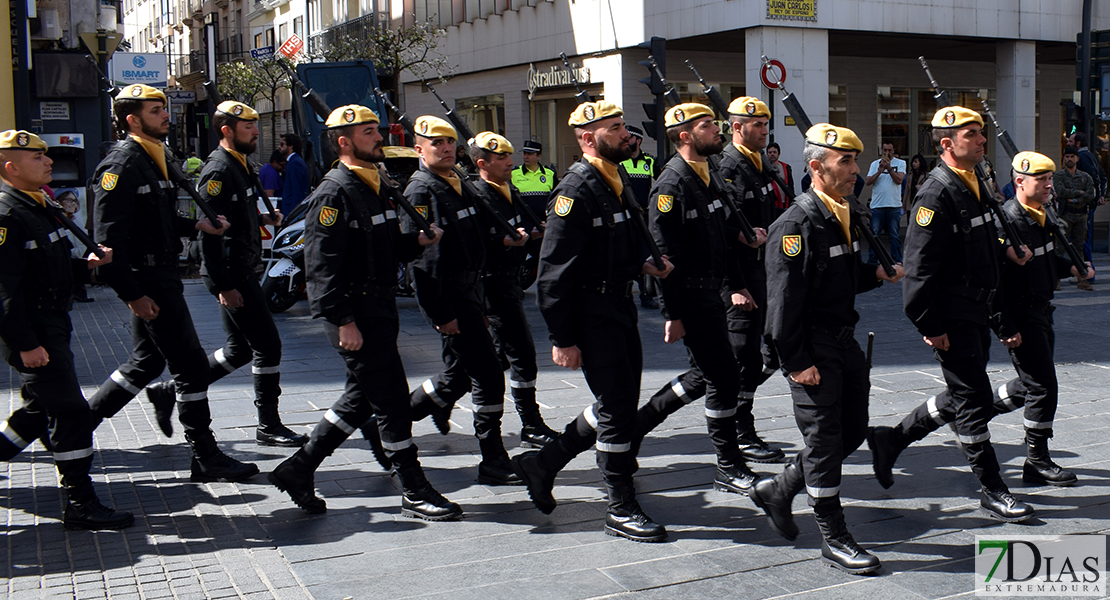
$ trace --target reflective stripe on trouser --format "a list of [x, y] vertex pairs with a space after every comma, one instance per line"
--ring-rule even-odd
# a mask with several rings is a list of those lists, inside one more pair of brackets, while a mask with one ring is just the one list
[[937, 408], [941, 413], [953, 412], [957, 438], [961, 441], [964, 454], [977, 478], [984, 484], [1000, 481], [1000, 467], [989, 440], [988, 424], [994, 413], [994, 392], [986, 372], [991, 334], [987, 326], [961, 322], [947, 329], [951, 348], [946, 351], [934, 350], [949, 390], [937, 396]]
[[700, 372], [706, 385], [705, 410], [708, 433], [714, 445], [718, 458], [732, 464], [741, 458], [737, 440], [737, 428], [736, 417], [738, 409], [737, 399], [740, 381], [737, 361], [733, 355], [726, 323], [726, 312], [718, 290], [683, 290], [683, 304], [685, 311], [683, 321], [685, 332], [683, 340], [687, 348], [691, 367]]
[[827, 334], [810, 331], [810, 353], [821, 376], [821, 384], [817, 386], [805, 386], [789, 380], [796, 422], [804, 438], [804, 447], [799, 454], [798, 462], [802, 468], [811, 507], [821, 499], [836, 498], [839, 493], [843, 460], [858, 448], [866, 437], [870, 383], [864, 355], [854, 339], [839, 342]]
[[44, 410], [30, 410], [25, 407], [21, 407], [11, 414], [0, 426], [0, 460], [9, 461], [35, 440], [47, 433], [49, 418]]
[[[226, 334], [226, 343], [224, 347], [216, 350], [209, 358], [209, 385], [251, 362], [255, 391], [255, 405], [260, 407], [264, 405], [276, 404], [280, 395], [280, 366], [282, 354], [281, 338], [257, 279], [251, 278], [242, 282], [236, 287], [243, 299], [242, 307], [232, 309], [219, 304], [221, 323]], [[210, 280], [205, 280], [206, 285], [211, 289]]]
[[[728, 336], [732, 351], [739, 368], [739, 393], [736, 418], [738, 431], [742, 433], [754, 431], [753, 402], [755, 392], [759, 386], [768, 379], [775, 369], [764, 369], [765, 354], [772, 355], [774, 350], [767, 347], [764, 329], [766, 298], [766, 281], [762, 269], [762, 264], [754, 265], [745, 264], [746, 285], [749, 292], [756, 301], [758, 308], [746, 312], [733, 305], [728, 290], [722, 291], [721, 296], [727, 307]], [[747, 277], [750, 271], [753, 276]]]
[[[597, 429], [597, 461], [603, 477], [608, 482], [630, 481], [637, 468], [636, 460], [632, 448], [642, 368], [642, 350], [638, 330], [635, 326], [626, 326], [606, 316], [578, 314], [575, 323], [575, 333], [582, 356], [582, 369], [587, 383], [596, 399]], [[636, 314], [630, 299], [620, 299], [628, 304], [627, 311]]]
[[325, 414], [312, 431], [303, 452], [317, 465], [369, 419], [376, 418], [382, 444], [391, 461], [400, 468], [418, 464], [411, 433], [411, 408], [404, 368], [396, 345], [399, 326], [397, 319], [365, 317], [356, 317], [356, 323], [363, 334], [363, 346], [357, 351], [341, 350], [338, 346], [338, 327], [330, 323], [324, 323], [325, 333], [332, 345], [338, 350], [346, 365], [346, 385], [344, 393]]
[[1036, 429], [1051, 438], [1054, 419], [1058, 404], [1058, 384], [1054, 361], [1054, 346], [1055, 340], [1050, 313], [1029, 315], [1020, 313], [1014, 317], [1022, 337], [1022, 345], [1009, 351], [1018, 377], [1008, 383], [1005, 390], [999, 390], [999, 394], [1008, 391], [1006, 401], [1015, 406], [1024, 404], [1024, 425], [1026, 429]]
[[95, 414], [102, 418], [111, 417], [130, 401], [136, 393], [156, 378], [168, 365], [179, 400], [189, 400], [179, 402], [178, 417], [186, 432], [201, 431], [207, 432], [211, 421], [206, 398], [207, 385], [209, 374], [208, 359], [200, 344], [184, 297], [182, 283], [176, 279], [141, 283], [143, 292], [160, 306], [158, 319], [147, 321], [131, 315], [132, 349], [129, 361], [117, 369], [119, 376], [134, 388], [126, 389], [120, 385], [115, 373], [100, 388], [89, 402]]
[[537, 410], [535, 383], [538, 371], [534, 340], [523, 307], [524, 294], [518, 283], [510, 281], [505, 277], [484, 277], [486, 299], [492, 337], [497, 353], [507, 361], [510, 372], [510, 391], [518, 412]]

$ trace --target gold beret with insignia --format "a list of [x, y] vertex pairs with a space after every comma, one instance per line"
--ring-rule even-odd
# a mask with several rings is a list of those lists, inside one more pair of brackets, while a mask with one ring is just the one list
[[48, 148], [47, 144], [36, 135], [23, 130], [8, 130], [0, 133], [0, 149], [17, 150], [43, 151], [45, 152]]
[[244, 121], [257, 121], [260, 115], [252, 108], [240, 102], [228, 100], [223, 102], [218, 105], [216, 111], [223, 113]]
[[972, 110], [958, 106], [950, 106], [939, 109], [935, 114], [931, 122], [932, 127], [937, 128], [945, 128], [962, 127], [971, 123], [976, 123], [983, 127], [984, 122], [980, 114]]
[[329, 115], [324, 125], [329, 129], [371, 123], [380, 123], [379, 117], [370, 109], [364, 106], [352, 104], [334, 109]]
[[133, 84], [123, 88], [115, 97], [116, 100], [134, 99], [143, 100], [152, 100], [161, 101], [164, 105], [168, 106], [168, 100], [163, 92], [155, 88], [142, 84]]
[[806, 134], [806, 143], [839, 150], [862, 152], [864, 147], [861, 141], [853, 131], [847, 128], [839, 127], [826, 123], [820, 123], [811, 127]]
[[1012, 168], [1018, 173], [1025, 175], [1038, 175], [1043, 173], [1056, 171], [1057, 167], [1053, 160], [1042, 154], [1035, 152], [1025, 151], [1017, 154], [1012, 161]]
[[476, 135], [472, 142], [474, 146], [498, 154], [512, 154], [515, 150], [511, 142], [502, 136], [492, 132], [486, 131]]
[[580, 104], [571, 115], [568, 124], [573, 127], [579, 127], [588, 125], [607, 118], [622, 116], [623, 112], [621, 108], [612, 102], [601, 100], [596, 102], [589, 102]]
[[715, 115], [710, 108], [704, 105], [697, 103], [684, 103], [673, 107], [666, 112], [665, 119], [665, 126], [668, 128], [684, 124], [706, 116], [711, 118]]
[[749, 96], [743, 96], [732, 101], [728, 108], [728, 114], [733, 115], [752, 117], [770, 117], [770, 111], [767, 105], [762, 101], [757, 98]]
[[426, 138], [447, 137], [453, 140], [458, 140], [458, 134], [452, 125], [445, 120], [434, 116], [426, 115], [418, 118], [415, 123], [416, 134]]

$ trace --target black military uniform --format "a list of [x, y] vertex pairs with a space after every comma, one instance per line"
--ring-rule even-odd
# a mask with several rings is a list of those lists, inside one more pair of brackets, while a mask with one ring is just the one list
[[[227, 344], [208, 357], [209, 386], [253, 360], [252, 369], [259, 426], [256, 431], [256, 440], [263, 445], [299, 447], [307, 441], [307, 436], [297, 434], [282, 425], [278, 409], [280, 387], [281, 339], [260, 286], [257, 270], [261, 263], [261, 233], [257, 204], [260, 192], [255, 183], [256, 176], [244, 155], [219, 146], [210, 154], [200, 173], [198, 191], [216, 213], [226, 217], [231, 225], [223, 235], [201, 234], [201, 276], [206, 287], [215, 297], [224, 291], [238, 290], [243, 304], [235, 309], [219, 304], [221, 321], [227, 336]], [[172, 408], [172, 382], [151, 385], [146, 389], [155, 404]], [[254, 110], [238, 102], [228, 101], [221, 104], [218, 110], [242, 120], [258, 120], [258, 115]], [[164, 425], [172, 427], [168, 414]]]
[[[179, 416], [194, 454], [190, 473], [193, 481], [244, 480], [259, 472], [255, 465], [236, 461], [220, 452], [210, 428], [211, 420], [207, 394], [208, 370], [207, 358], [200, 344], [184, 296], [178, 269], [178, 256], [182, 250], [181, 238], [195, 234], [195, 221], [175, 213], [176, 189], [161, 168], [175, 159], [166, 155], [162, 144], [146, 141], [153, 152], [163, 152], [163, 161], [157, 162], [134, 135], [114, 147], [96, 169], [95, 230], [98, 242], [114, 249], [114, 262], [100, 270], [101, 279], [108, 283], [125, 303], [148, 296], [159, 308], [157, 318], [147, 321], [133, 314], [130, 322], [133, 346], [129, 361], [113, 372], [88, 402], [98, 418], [111, 418], [168, 366], [174, 378]], [[116, 103], [125, 99], [166, 101], [162, 92], [136, 84], [121, 91]]]
[[[649, 196], [656, 178], [660, 176], [663, 167], [662, 162], [641, 149], [637, 156], [625, 160], [621, 164], [628, 176], [629, 184], [634, 197], [643, 206], [649, 206]], [[660, 294], [658, 278], [642, 273], [638, 278], [641, 306], [645, 308], [660, 308], [657, 298]], [[625, 127], [633, 137], [639, 139], [641, 143], [644, 137], [642, 130], [629, 124]]]
[[[438, 494], [424, 476], [412, 438], [408, 385], [397, 346], [399, 319], [395, 300], [397, 264], [421, 255], [417, 232], [401, 233], [396, 205], [385, 196], [382, 182], [377, 190], [342, 162], [327, 174], [309, 199], [305, 233], [306, 276], [310, 305], [314, 318], [323, 318], [325, 334], [347, 364], [346, 393], [330, 408], [311, 433], [309, 442], [274, 470], [269, 481], [289, 493], [296, 503], [310, 513], [324, 512], [327, 504], [313, 493], [313, 474], [320, 464], [356, 430], [375, 414], [383, 448], [403, 486], [402, 515], [438, 521], [461, 517], [461, 509]], [[330, 127], [379, 122], [375, 114], [365, 107], [353, 105], [337, 108], [327, 122]], [[350, 350], [339, 347], [339, 327], [354, 322], [364, 341], [360, 349]]]
[[[1001, 477], [999, 464], [990, 440], [988, 424], [994, 413], [992, 387], [986, 372], [991, 334], [988, 322], [994, 309], [992, 302], [999, 285], [1004, 252], [992, 216], [981, 200], [994, 192], [987, 183], [971, 174], [977, 189], [973, 192], [959, 174], [942, 161], [930, 174], [917, 193], [906, 238], [905, 251], [907, 275], [904, 286], [904, 311], [924, 338], [947, 335], [950, 346], [947, 350], [933, 349], [949, 389], [935, 399], [937, 409], [954, 411], [957, 438], [973, 471], [983, 486], [981, 504], [992, 517], [1009, 521], [1025, 520], [1033, 515], [1033, 509], [1013, 498]], [[898, 454], [915, 440], [918, 430], [875, 428], [869, 436], [876, 476], [885, 488], [893, 484], [891, 469]], [[977, 113], [961, 107], [942, 108], [933, 119], [933, 126], [955, 129], [984, 123]]]
[[[444, 230], [444, 241], [429, 248], [413, 264], [414, 286], [421, 311], [432, 326], [441, 326], [457, 320], [459, 334], [442, 334], [444, 370], [412, 392], [413, 421], [418, 421], [431, 414], [442, 432], [449, 427], [447, 420], [455, 402], [469, 391], [473, 395], [475, 432], [482, 454], [478, 476], [479, 482], [494, 485], [520, 484], [519, 478], [513, 472], [501, 435], [505, 383], [501, 364], [485, 322], [485, 311], [480, 278], [486, 263], [487, 239], [490, 224], [466, 188], [459, 182], [461, 193], [423, 164], [410, 180], [404, 194], [415, 209]], [[424, 124], [424, 137], [454, 137], [454, 129], [441, 119], [424, 116], [416, 121], [418, 135]], [[406, 216], [402, 216], [402, 231], [415, 233], [417, 226]]]
[[[0, 186], [0, 356], [20, 374], [23, 406], [0, 425], [0, 459], [7, 461], [15, 457], [24, 447], [47, 432], [44, 443], [53, 454], [67, 498], [63, 519], [65, 529], [121, 529], [133, 524], [132, 513], [109, 509], [99, 502], [89, 475], [93, 454], [92, 441], [93, 417], [79, 385], [69, 344], [72, 330], [68, 312], [72, 305], [73, 281], [88, 280], [88, 261], [71, 258], [71, 244], [59, 221], [65, 213], [46, 198], [44, 192], [18, 190], [5, 181]], [[47, 147], [38, 137], [24, 131], [0, 132], [0, 152], [44, 152]], [[41, 348], [48, 354], [48, 364], [34, 368], [24, 364], [21, 354]]]
[[[840, 501], [842, 461], [866, 440], [870, 382], [866, 358], [853, 334], [859, 316], [854, 307], [856, 295], [879, 286], [875, 265], [863, 262], [859, 252], [858, 215], [851, 215], [845, 203], [829, 198], [838, 212], [829, 208], [814, 189], [800, 196], [769, 229], [767, 245], [767, 329], [788, 379], [797, 423], [804, 439], [804, 448], [777, 478], [759, 480], [750, 494], [754, 502], [768, 513], [777, 532], [791, 540], [799, 533], [790, 513], [790, 500], [804, 485], [823, 537], [822, 554], [826, 561], [851, 573], [869, 573], [879, 568], [879, 561], [856, 544], [846, 527]], [[820, 123], [809, 130], [806, 143], [830, 148], [832, 152], [862, 152], [862, 144], [851, 130]], [[819, 385], [804, 385], [790, 378], [790, 374], [806, 370], [816, 366], [820, 379]], [[849, 218], [847, 236], [842, 223]]]
[[[1000, 339], [1008, 339], [1020, 332], [1023, 343], [1009, 351], [1018, 376], [994, 390], [993, 415], [1004, 414], [1023, 406], [1028, 456], [1023, 468], [1023, 479], [1028, 483], [1068, 486], [1077, 482], [1076, 475], [1054, 463], [1049, 456], [1047, 442], [1052, 436], [1052, 427], [1058, 401], [1058, 384], [1054, 365], [1053, 296], [1060, 274], [1069, 272], [1072, 264], [1066, 255], [1058, 255], [1052, 249], [1065, 242], [1058, 239], [1050, 225], [1039, 221], [1035, 211], [1026, 210], [1016, 197], [1001, 207], [1034, 256], [1025, 266], [1007, 261], [1003, 262], [1001, 284], [996, 300], [998, 311], [991, 325]], [[956, 403], [951, 401], [951, 392], [947, 390], [939, 396], [931, 397], [893, 428], [875, 427], [876, 433], [881, 439], [917, 441], [944, 424], [956, 421]], [[1014, 159], [1014, 170], [1023, 175], [1037, 175], [1039, 168], [1046, 172], [1055, 171], [1055, 163], [1041, 154], [1023, 152]], [[1032, 166], [1021, 162], [1030, 158], [1036, 161]]]

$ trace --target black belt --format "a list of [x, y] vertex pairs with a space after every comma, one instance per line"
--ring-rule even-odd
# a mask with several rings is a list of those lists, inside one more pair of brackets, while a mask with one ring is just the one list
[[972, 300], [974, 302], [984, 302], [989, 305], [993, 302], [995, 291], [996, 290], [964, 285], [950, 285], [943, 288], [945, 292]]
[[132, 257], [131, 261], [133, 267], [176, 267], [178, 263], [178, 254], [146, 254]]
[[723, 278], [703, 277], [687, 277], [682, 282], [682, 286], [687, 289], [706, 289], [716, 291], [720, 291], [724, 282]]
[[1052, 307], [1051, 300], [1046, 300], [1029, 297], [1021, 298], [1014, 301], [1013, 304], [1017, 309], [1030, 310], [1039, 313], [1049, 312]]
[[848, 325], [839, 327], [819, 325], [810, 325], [810, 329], [817, 332], [824, 333], [833, 337], [838, 341], [842, 343], [854, 337], [854, 325]]
[[376, 298], [390, 298], [395, 297], [397, 290], [397, 286], [382, 286], [369, 283], [353, 286], [351, 292], [351, 296], [366, 296]]
[[586, 282], [580, 283], [578, 287], [585, 290], [602, 294], [607, 294], [628, 297], [632, 297], [632, 282], [616, 282], [596, 281], [594, 282]]

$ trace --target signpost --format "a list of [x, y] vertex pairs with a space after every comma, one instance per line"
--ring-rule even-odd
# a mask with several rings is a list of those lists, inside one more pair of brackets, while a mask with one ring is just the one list
[[297, 34], [293, 34], [282, 44], [279, 50], [283, 55], [290, 59], [292, 59], [300, 52], [303, 47], [303, 42]]
[[267, 46], [250, 50], [250, 53], [253, 60], [267, 60], [273, 57], [275, 52], [273, 46]]

